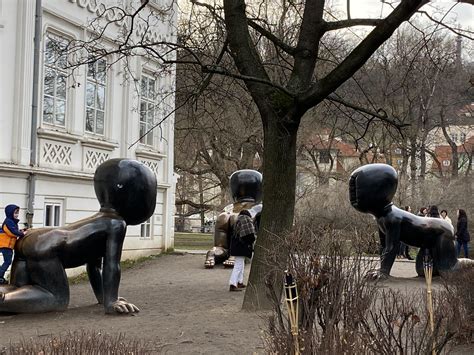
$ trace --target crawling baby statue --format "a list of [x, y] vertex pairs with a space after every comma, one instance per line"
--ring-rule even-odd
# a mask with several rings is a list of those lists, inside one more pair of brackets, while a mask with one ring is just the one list
[[424, 276], [423, 255], [428, 252], [433, 261], [433, 275], [439, 274], [439, 272], [448, 271], [467, 265], [472, 265], [473, 261], [466, 259], [457, 259], [456, 255], [454, 233], [452, 225], [440, 218], [420, 217], [398, 208], [392, 204], [392, 200], [397, 189], [398, 179], [397, 174], [394, 168], [385, 164], [368, 164], [357, 169], [352, 173], [349, 182], [349, 193], [352, 206], [360, 212], [372, 214], [376, 219], [383, 248], [380, 269], [373, 271], [369, 276], [375, 278], [383, 278], [389, 275], [399, 249], [400, 242], [420, 248], [416, 261], [416, 270], [419, 276]]
[[137, 161], [125, 159], [111, 159], [98, 166], [94, 176], [94, 186], [96, 195], [100, 203], [100, 211], [92, 216], [63, 227], [33, 229], [15, 244], [15, 258], [12, 268], [10, 285], [0, 285], [0, 312], [31, 313], [54, 311], [61, 311], [67, 309], [69, 301], [69, 287], [65, 269], [85, 265], [93, 291], [99, 303], [104, 305], [105, 313], [131, 313], [138, 312], [138, 308], [118, 295], [120, 279], [120, 261], [127, 225], [135, 225], [146, 221], [153, 213], [156, 205], [157, 183], [155, 175], [148, 167]]

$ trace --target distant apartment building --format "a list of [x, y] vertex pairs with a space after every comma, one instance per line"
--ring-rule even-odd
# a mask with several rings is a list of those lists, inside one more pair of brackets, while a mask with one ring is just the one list
[[[103, 11], [109, 6], [140, 6], [140, 0], [42, 0], [40, 13], [35, 11], [36, 0], [0, 0], [0, 41], [2, 48], [0, 126], [0, 207], [2, 211], [7, 204], [14, 203], [22, 207], [21, 222], [29, 220], [32, 227], [53, 227], [65, 225], [91, 215], [100, 209], [93, 189], [93, 175], [97, 166], [108, 159], [121, 157], [139, 160], [157, 175], [158, 187], [157, 203], [154, 215], [143, 224], [128, 227], [123, 253], [124, 258], [156, 253], [174, 246], [174, 217], [175, 179], [173, 172], [174, 117], [172, 113], [152, 134], [142, 135], [175, 109], [173, 91], [175, 79], [174, 70], [156, 75], [161, 64], [148, 57], [131, 57], [128, 64], [136, 71], [134, 80], [126, 80], [122, 62], [112, 55], [77, 68], [73, 77], [66, 64], [67, 56], [63, 49], [70, 40], [86, 40], [90, 35], [88, 23], [100, 13], [111, 23], [103, 35], [103, 46], [114, 48], [114, 38], [122, 33], [117, 11]], [[151, 1], [146, 12], [159, 11], [162, 20], [147, 30], [150, 35], [171, 42], [176, 40], [176, 9], [171, 0]], [[34, 80], [38, 83], [37, 101], [38, 107], [36, 118], [32, 113]], [[41, 16], [41, 29], [35, 33], [35, 14]], [[39, 70], [36, 77], [33, 70], [35, 57], [39, 58]], [[39, 39], [39, 53], [34, 51], [35, 38]], [[139, 26], [132, 36], [144, 35]]]
[[315, 134], [306, 139], [299, 147], [297, 158], [297, 194], [301, 194], [311, 187], [323, 184], [330, 184], [337, 180], [344, 179], [353, 169], [361, 164], [360, 160], [362, 156], [361, 152], [357, 150], [354, 145], [343, 141], [337, 137], [331, 137], [324, 131], [320, 134]]
[[[452, 142], [456, 144], [458, 156], [458, 169], [461, 174], [469, 169], [474, 170], [474, 163], [472, 158], [474, 151], [474, 102], [462, 107], [457, 113], [456, 121], [446, 126], [446, 132]], [[436, 127], [429, 132], [427, 138], [427, 148], [431, 150], [435, 155], [427, 155], [427, 165], [430, 170], [436, 174], [445, 173], [452, 171], [453, 157], [452, 149], [445, 136], [441, 127]]]

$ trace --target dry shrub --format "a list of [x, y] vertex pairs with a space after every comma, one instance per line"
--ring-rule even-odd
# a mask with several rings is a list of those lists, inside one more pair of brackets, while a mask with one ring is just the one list
[[[302, 354], [313, 354], [317, 353], [338, 354], [349, 353], [408, 354], [431, 353], [433, 347], [439, 354], [450, 343], [459, 330], [459, 313], [456, 305], [451, 302], [444, 291], [436, 291], [434, 299], [435, 326], [433, 334], [429, 327], [429, 321], [426, 310], [426, 294], [422, 292], [414, 293], [404, 293], [383, 288], [365, 278], [366, 273], [378, 265], [378, 258], [367, 258], [359, 251], [364, 248], [355, 248], [348, 251], [346, 245], [346, 234], [326, 226], [313, 226], [296, 226], [291, 234], [279, 240], [278, 248], [286, 248], [289, 252], [288, 260], [274, 267], [273, 278], [277, 273], [283, 278], [285, 268], [289, 270], [296, 279], [299, 295], [299, 346]], [[266, 341], [266, 350], [273, 354], [290, 354], [294, 352], [294, 340], [291, 336], [286, 307], [269, 281], [267, 285], [275, 305], [273, 314], [269, 319]]]
[[119, 354], [131, 354], [135, 355], [152, 354], [157, 352], [153, 345], [149, 344], [137, 339], [127, 339], [124, 334], [110, 335], [106, 333], [94, 331], [75, 331], [57, 335], [52, 335], [45, 339], [24, 339], [20, 342], [15, 344], [11, 344], [9, 348], [3, 349], [2, 354], [11, 354], [60, 355], [64, 354], [71, 355], [81, 355], [86, 354], [91, 355], [108, 354], [106, 355]]
[[474, 268], [466, 268], [453, 272], [443, 274], [443, 283], [445, 296], [449, 302], [455, 304], [458, 312], [458, 320], [460, 324], [460, 328], [456, 335], [456, 340], [460, 343], [474, 343]]

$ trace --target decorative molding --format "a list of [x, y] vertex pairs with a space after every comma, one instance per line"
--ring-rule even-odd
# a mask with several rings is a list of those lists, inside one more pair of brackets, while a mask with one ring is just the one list
[[94, 170], [101, 164], [105, 162], [105, 161], [109, 159], [110, 155], [109, 153], [92, 150], [86, 150], [85, 152], [84, 165], [85, 169]]
[[151, 169], [156, 175], [157, 176], [159, 176], [159, 162], [155, 161], [149, 160], [140, 159], [139, 161]]
[[[95, 14], [97, 16], [103, 16], [106, 20], [110, 22], [114, 21], [115, 25], [122, 27], [127, 31], [130, 26], [128, 22], [129, 17], [125, 17], [126, 20], [122, 19], [124, 12], [117, 7], [119, 6], [111, 7], [106, 6], [107, 1], [101, 0], [69, 0], [70, 3], [75, 3], [79, 7], [85, 9], [91, 13]], [[161, 31], [152, 29], [148, 23], [136, 21], [135, 26], [136, 28], [134, 32], [137, 37], [142, 39], [145, 42], [152, 43], [166, 41], [167, 35], [163, 36]], [[150, 1], [150, 6], [156, 10], [156, 15], [163, 16], [165, 13], [164, 9], [160, 9], [160, 5], [163, 6], [162, 1], [158, 1], [162, 4], [158, 4]], [[149, 11], [153, 12], [155, 11], [151, 10]]]
[[137, 37], [142, 39], [142, 42], [147, 43], [151, 43], [162, 42], [167, 40], [166, 35], [164, 37], [160, 31], [154, 30], [151, 29], [149, 24], [140, 22], [139, 21], [136, 25], [135, 34]]
[[72, 158], [72, 151], [71, 147], [59, 144], [45, 142], [42, 147], [41, 154], [42, 159], [45, 163], [52, 164], [57, 164], [65, 166], [70, 166]]
[[79, 8], [84, 8], [91, 13], [93, 13], [99, 16], [104, 16], [107, 21], [118, 21], [114, 23], [119, 26], [125, 25], [123, 21], [119, 21], [122, 17], [123, 12], [116, 7], [118, 6], [109, 8], [105, 5], [106, 1], [100, 0], [68, 0], [72, 3], [76, 3]]

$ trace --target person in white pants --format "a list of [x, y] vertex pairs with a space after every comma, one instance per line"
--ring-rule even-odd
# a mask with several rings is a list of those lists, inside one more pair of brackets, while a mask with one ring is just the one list
[[255, 228], [253, 220], [249, 211], [247, 210], [241, 210], [234, 227], [234, 233], [232, 234], [230, 250], [230, 255], [235, 257], [234, 267], [229, 280], [229, 291], [241, 291], [245, 286], [243, 282], [244, 277], [245, 257], [251, 258], [253, 253], [253, 244], [255, 240]]
[[235, 287], [236, 288], [240, 290], [241, 289], [245, 288], [243, 281], [244, 276], [245, 258], [244, 256], [236, 256], [235, 259], [234, 263], [234, 267], [232, 271], [229, 283], [230, 285], [230, 291], [233, 291]]

